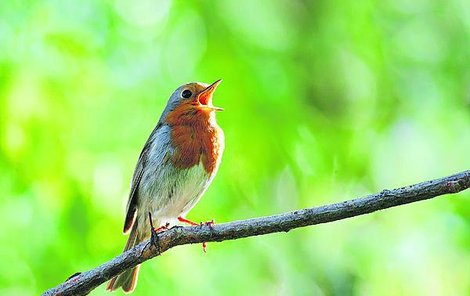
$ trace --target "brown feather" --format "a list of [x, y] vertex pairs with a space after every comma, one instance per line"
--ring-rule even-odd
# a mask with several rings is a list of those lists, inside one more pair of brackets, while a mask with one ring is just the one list
[[186, 169], [198, 164], [202, 160], [205, 171], [210, 174], [215, 170], [220, 153], [221, 144], [219, 136], [221, 132], [219, 127], [211, 124], [210, 115], [210, 110], [199, 109], [190, 102], [187, 102], [180, 105], [170, 112], [166, 119], [166, 123], [171, 126], [171, 138], [172, 144], [176, 151], [172, 158], [172, 162], [175, 167], [182, 169]]

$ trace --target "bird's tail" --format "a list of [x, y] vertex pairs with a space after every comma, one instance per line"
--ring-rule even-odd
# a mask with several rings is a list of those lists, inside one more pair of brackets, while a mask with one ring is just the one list
[[[109, 291], [113, 291], [121, 287], [125, 293], [129, 293], [133, 292], [136, 286], [138, 277], [138, 273], [140, 268], [140, 264], [132, 268], [126, 270], [119, 275], [111, 279], [106, 289]], [[139, 243], [137, 229], [137, 218], [130, 233], [128, 240], [124, 249], [125, 252], [130, 249]]]

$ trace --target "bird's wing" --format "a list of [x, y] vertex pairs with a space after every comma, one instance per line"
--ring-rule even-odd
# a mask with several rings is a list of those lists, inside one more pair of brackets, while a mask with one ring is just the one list
[[135, 168], [131, 185], [131, 188], [127, 204], [126, 212], [126, 216], [123, 231], [126, 235], [133, 226], [135, 220], [137, 207], [138, 197], [138, 191], [139, 185], [143, 175], [148, 161], [150, 148], [155, 139], [154, 135], [159, 128], [161, 127], [161, 123], [158, 123], [145, 144], [142, 150]]

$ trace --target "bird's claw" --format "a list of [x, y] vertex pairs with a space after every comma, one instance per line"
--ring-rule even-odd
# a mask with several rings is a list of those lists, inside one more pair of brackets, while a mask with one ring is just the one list
[[212, 220], [204, 222], [203, 224], [201, 221], [201, 226], [205, 225], [209, 227], [212, 231], [213, 229], [214, 224], [215, 226], [215, 221], [213, 218]]
[[[198, 226], [202, 228], [203, 226], [207, 226], [211, 229], [209, 230], [213, 230], [213, 225], [215, 224], [215, 220], [213, 219], [209, 221], [204, 222], [200, 222], [199, 224], [182, 217], [178, 217], [178, 219], [180, 222], [188, 224], [194, 226]], [[203, 241], [202, 245], [204, 253], [208, 252], [207, 251], [207, 243]]]
[[[213, 218], [212, 220], [204, 222], [205, 223], [201, 222], [200, 225], [201, 227], [205, 225], [206, 226], [208, 226], [210, 230], [213, 230], [213, 225], [215, 225], [215, 221]], [[206, 253], [207, 253], [207, 243], [205, 242], [202, 243], [203, 252]]]

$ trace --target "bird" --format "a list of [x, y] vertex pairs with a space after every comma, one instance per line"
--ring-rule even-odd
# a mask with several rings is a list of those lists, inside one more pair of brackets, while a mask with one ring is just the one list
[[[196, 205], [211, 183], [219, 168], [224, 148], [224, 133], [217, 123], [215, 113], [224, 109], [212, 105], [213, 93], [221, 82], [220, 79], [209, 85], [205, 83], [195, 82], [185, 84], [177, 88], [170, 97], [156, 125], [145, 144], [138, 159], [132, 178], [130, 193], [128, 198], [123, 232], [129, 235], [124, 251], [128, 250], [143, 241], [149, 239], [155, 229], [149, 230], [149, 225], [155, 225], [158, 230], [178, 225], [178, 222], [197, 224], [185, 218], [188, 212]], [[140, 264], [112, 278], [107, 287], [108, 292], [121, 288], [126, 293], [131, 293], [136, 288]]]

